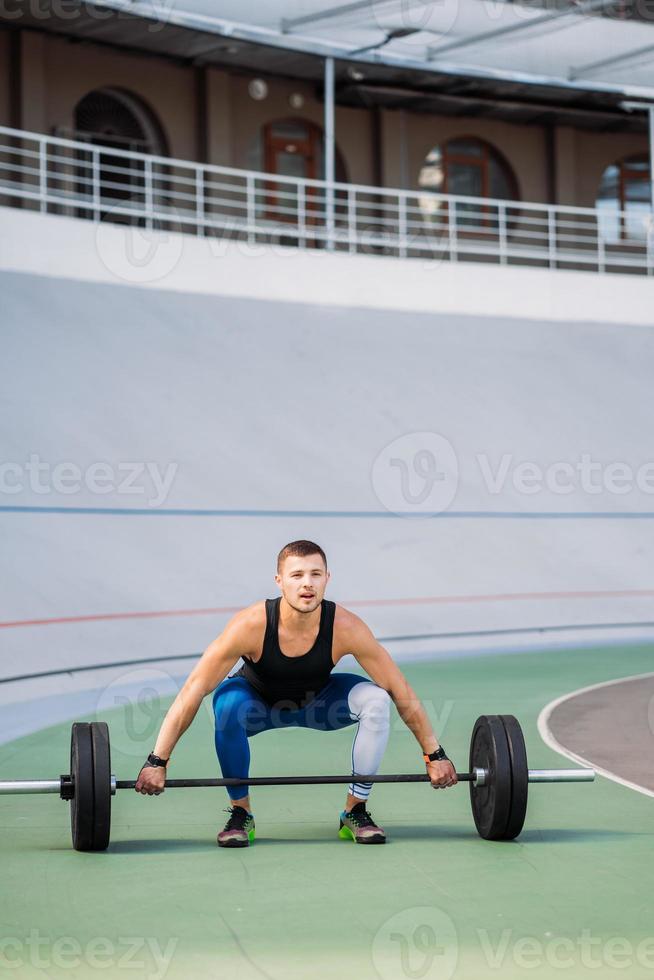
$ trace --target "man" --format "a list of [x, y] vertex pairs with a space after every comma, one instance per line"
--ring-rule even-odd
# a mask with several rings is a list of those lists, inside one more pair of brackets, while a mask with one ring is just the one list
[[[390, 699], [420, 744], [432, 787], [445, 788], [457, 784], [456, 772], [433, 731], [424, 708], [397, 665], [357, 615], [323, 597], [330, 576], [324, 551], [316, 543], [300, 539], [283, 547], [278, 556], [275, 580], [282, 593], [277, 599], [258, 602], [238, 612], [206, 650], [167, 712], [153, 751], [139, 774], [135, 789], [143, 794], [159, 795], [165, 788], [166, 766], [175, 745], [194, 718], [204, 697], [213, 691], [216, 751], [224, 778], [247, 778], [249, 771], [249, 738], [259, 732], [278, 727], [296, 726], [331, 731], [357, 723], [352, 752], [352, 775], [375, 775], [378, 769], [388, 740]], [[360, 843], [385, 843], [386, 836], [365, 807], [372, 783], [350, 783], [345, 806], [340, 815], [339, 836]], [[246, 786], [229, 786], [230, 817], [216, 838], [219, 846], [242, 847], [254, 840], [255, 825]], [[352, 654], [371, 679], [344, 672], [331, 672], [345, 654]], [[241, 657], [244, 665], [234, 675], [226, 676]]]

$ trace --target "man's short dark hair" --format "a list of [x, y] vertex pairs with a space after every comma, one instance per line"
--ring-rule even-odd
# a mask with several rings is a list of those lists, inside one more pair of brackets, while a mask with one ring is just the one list
[[284, 546], [279, 553], [277, 559], [277, 573], [279, 574], [283, 563], [286, 558], [290, 556], [304, 557], [318, 553], [322, 557], [326, 570], [327, 568], [327, 561], [326, 556], [322, 548], [317, 544], [308, 540], [297, 540]]

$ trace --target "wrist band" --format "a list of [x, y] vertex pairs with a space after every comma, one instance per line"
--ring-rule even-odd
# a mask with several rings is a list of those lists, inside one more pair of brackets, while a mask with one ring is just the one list
[[438, 750], [437, 750], [430, 754], [423, 754], [423, 758], [426, 764], [430, 762], [437, 761], [450, 761], [444, 750], [442, 746], [439, 746]]
[[155, 767], [163, 767], [165, 768], [169, 760], [170, 759], [163, 759], [151, 752], [147, 757], [146, 766]]

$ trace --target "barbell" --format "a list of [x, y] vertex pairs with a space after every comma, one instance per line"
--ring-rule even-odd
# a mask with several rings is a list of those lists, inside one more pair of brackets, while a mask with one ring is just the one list
[[[522, 830], [526, 815], [529, 783], [586, 782], [595, 779], [595, 770], [587, 768], [542, 770], [529, 770], [523, 733], [517, 719], [511, 715], [481, 715], [475, 723], [470, 743], [469, 772], [456, 773], [460, 783], [469, 783], [472, 814], [478, 834], [486, 840], [506, 841], [515, 839]], [[71, 804], [71, 830], [73, 847], [79, 851], [105, 851], [110, 843], [111, 799], [118, 789], [135, 789], [136, 780], [119, 780], [112, 774], [109, 729], [105, 722], [74, 722], [71, 731], [70, 773], [54, 779], [0, 780], [0, 794], [56, 793]], [[369, 783], [402, 783], [430, 781], [426, 773], [378, 775], [314, 775], [235, 778], [167, 779], [165, 789], [208, 787]]]

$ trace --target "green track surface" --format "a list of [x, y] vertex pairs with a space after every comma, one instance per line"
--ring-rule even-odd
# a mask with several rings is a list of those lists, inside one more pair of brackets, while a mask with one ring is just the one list
[[[652, 799], [601, 778], [593, 784], [532, 786], [526, 828], [516, 843], [490, 843], [478, 838], [472, 821], [467, 785], [436, 793], [427, 784], [377, 785], [371, 797], [370, 810], [390, 836], [385, 847], [363, 847], [337, 837], [346, 787], [261, 787], [252, 795], [258, 837], [250, 849], [218, 849], [214, 836], [226, 819], [227, 794], [219, 789], [171, 790], [156, 799], [121, 790], [113, 800], [112, 843], [106, 854], [81, 854], [70, 849], [69, 807], [56, 796], [0, 796], [2, 836], [0, 971], [14, 977], [67, 977], [270, 978], [276, 980], [350, 976], [361, 978], [654, 977], [654, 819]], [[481, 657], [404, 665], [403, 670], [423, 700], [457, 768], [468, 769], [467, 748], [473, 722], [480, 713], [513, 713], [523, 722], [531, 768], [572, 765], [543, 745], [535, 726], [540, 709], [553, 698], [589, 684], [654, 669], [654, 647], [646, 645]], [[354, 727], [329, 734], [292, 728], [264, 733], [252, 739], [252, 775], [348, 772]], [[48, 778], [68, 770], [69, 724], [46, 729], [0, 748], [0, 778]], [[81, 720], [107, 719], [112, 733], [113, 769], [118, 778], [134, 778], [167, 705], [161, 703], [153, 716], [128, 706]], [[214, 750], [209, 697], [175, 751], [170, 776], [219, 776]], [[421, 771], [419, 746], [394, 710], [391, 736], [382, 772]], [[7, 960], [21, 964], [3, 972]]]

